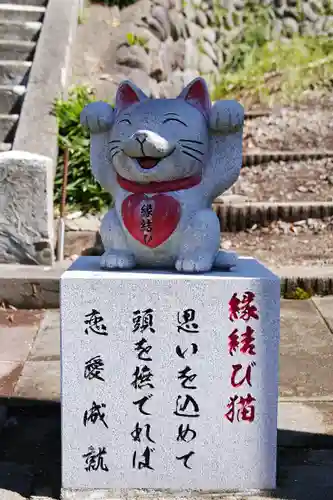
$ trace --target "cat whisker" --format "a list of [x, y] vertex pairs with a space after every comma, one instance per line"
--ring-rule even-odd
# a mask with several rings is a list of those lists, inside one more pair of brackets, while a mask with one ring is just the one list
[[201, 151], [195, 148], [189, 147], [191, 146], [183, 145], [182, 146], [182, 147], [187, 149], [188, 150], [195, 152], [196, 152], [201, 155], [203, 155], [205, 154]]
[[113, 153], [111, 155], [111, 161], [114, 157], [115, 156], [121, 152], [121, 151], [122, 150], [118, 149]]
[[184, 154], [191, 157], [197, 161], [201, 163], [203, 163], [202, 160], [193, 155], [185, 150], [181, 150], [183, 154]]
[[200, 141], [195, 140], [191, 140], [179, 139], [179, 142], [183, 142], [185, 143], [187, 142], [195, 144], [199, 144], [204, 145], [204, 143]]

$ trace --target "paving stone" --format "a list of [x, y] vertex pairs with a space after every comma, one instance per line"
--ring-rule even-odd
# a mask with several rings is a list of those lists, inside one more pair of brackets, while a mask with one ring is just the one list
[[[28, 310], [24, 309], [0, 308], [0, 326], [3, 327], [33, 326], [37, 328], [39, 327], [40, 321], [43, 315], [43, 311], [39, 309], [37, 310], [30, 309]], [[0, 276], [5, 276], [6, 271], [12, 266], [8, 265], [0, 265]], [[29, 266], [24, 267], [22, 266], [17, 266], [17, 270], [21, 275], [26, 273], [24, 272], [31, 267]], [[3, 283], [1, 283], [0, 288], [2, 291], [3, 287]], [[37, 266], [30, 266], [33, 267]]]
[[23, 497], [29, 497], [32, 491], [33, 471], [31, 466], [17, 464], [13, 462], [0, 462], [0, 485], [2, 489], [0, 489], [0, 496], [1, 500], [13, 500], [20, 499]]
[[56, 401], [60, 399], [60, 361], [27, 361], [24, 366], [21, 376], [15, 389], [15, 396], [24, 398], [40, 400], [49, 400]]
[[278, 445], [283, 447], [326, 448], [333, 448], [333, 402], [298, 402], [292, 401], [288, 402], [280, 401], [278, 408]]
[[281, 301], [281, 333], [280, 356], [280, 395], [287, 397], [299, 396], [308, 398], [326, 396], [333, 396], [333, 379], [332, 375], [333, 357], [333, 337], [325, 323], [311, 300], [302, 301], [292, 300]]
[[320, 313], [325, 319], [333, 335], [333, 296], [328, 296], [326, 297], [313, 297], [313, 301], [318, 309]]
[[33, 361], [42, 360], [48, 361], [60, 359], [60, 318], [58, 310], [50, 310], [46, 311], [37, 334], [35, 341], [29, 356], [29, 360]]
[[5, 490], [1, 488], [0, 489], [0, 496], [1, 500], [23, 500], [27, 497], [24, 497], [18, 493], [13, 491]]
[[14, 388], [19, 378], [23, 368], [23, 363], [19, 362], [11, 361], [0, 361], [0, 397], [9, 397], [13, 394]]
[[37, 331], [37, 325], [35, 326], [26, 326], [0, 327], [0, 343], [1, 347], [0, 354], [0, 361], [12, 361], [23, 362], [27, 359], [29, 352], [32, 347]]

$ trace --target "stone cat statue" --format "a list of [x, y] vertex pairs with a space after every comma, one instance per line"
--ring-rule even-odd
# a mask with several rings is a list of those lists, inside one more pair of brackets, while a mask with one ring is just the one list
[[112, 194], [115, 206], [103, 217], [100, 232], [105, 251], [101, 258], [101, 267], [105, 269], [129, 269], [137, 266], [149, 268], [175, 268], [181, 272], [197, 273], [210, 271], [213, 267], [229, 269], [236, 264], [237, 255], [231, 252], [219, 251], [220, 241], [220, 226], [218, 218], [211, 207], [213, 200], [232, 185], [238, 178], [242, 163], [242, 133], [244, 118], [243, 107], [235, 101], [217, 101], [212, 106], [205, 80], [196, 77], [175, 99], [150, 99], [142, 91], [129, 81], [122, 82], [117, 90], [115, 108], [104, 102], [94, 102], [86, 106], [81, 114], [81, 123], [89, 128], [91, 136], [91, 163], [93, 174], [102, 186]]

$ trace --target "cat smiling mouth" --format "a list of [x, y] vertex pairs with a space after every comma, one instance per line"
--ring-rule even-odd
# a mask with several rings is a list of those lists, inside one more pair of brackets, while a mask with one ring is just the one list
[[134, 159], [139, 163], [139, 164], [141, 168], [146, 169], [151, 169], [155, 167], [159, 162], [162, 158], [157, 158], [146, 156], [144, 157], [138, 157]]

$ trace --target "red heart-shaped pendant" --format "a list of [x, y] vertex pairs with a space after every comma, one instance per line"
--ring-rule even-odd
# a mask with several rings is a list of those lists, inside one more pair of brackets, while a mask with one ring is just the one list
[[134, 239], [148, 247], [154, 248], [166, 241], [176, 228], [180, 220], [181, 210], [179, 202], [172, 197], [164, 194], [159, 194], [149, 197], [144, 194], [132, 194], [125, 199], [122, 204], [122, 216], [125, 226]]

